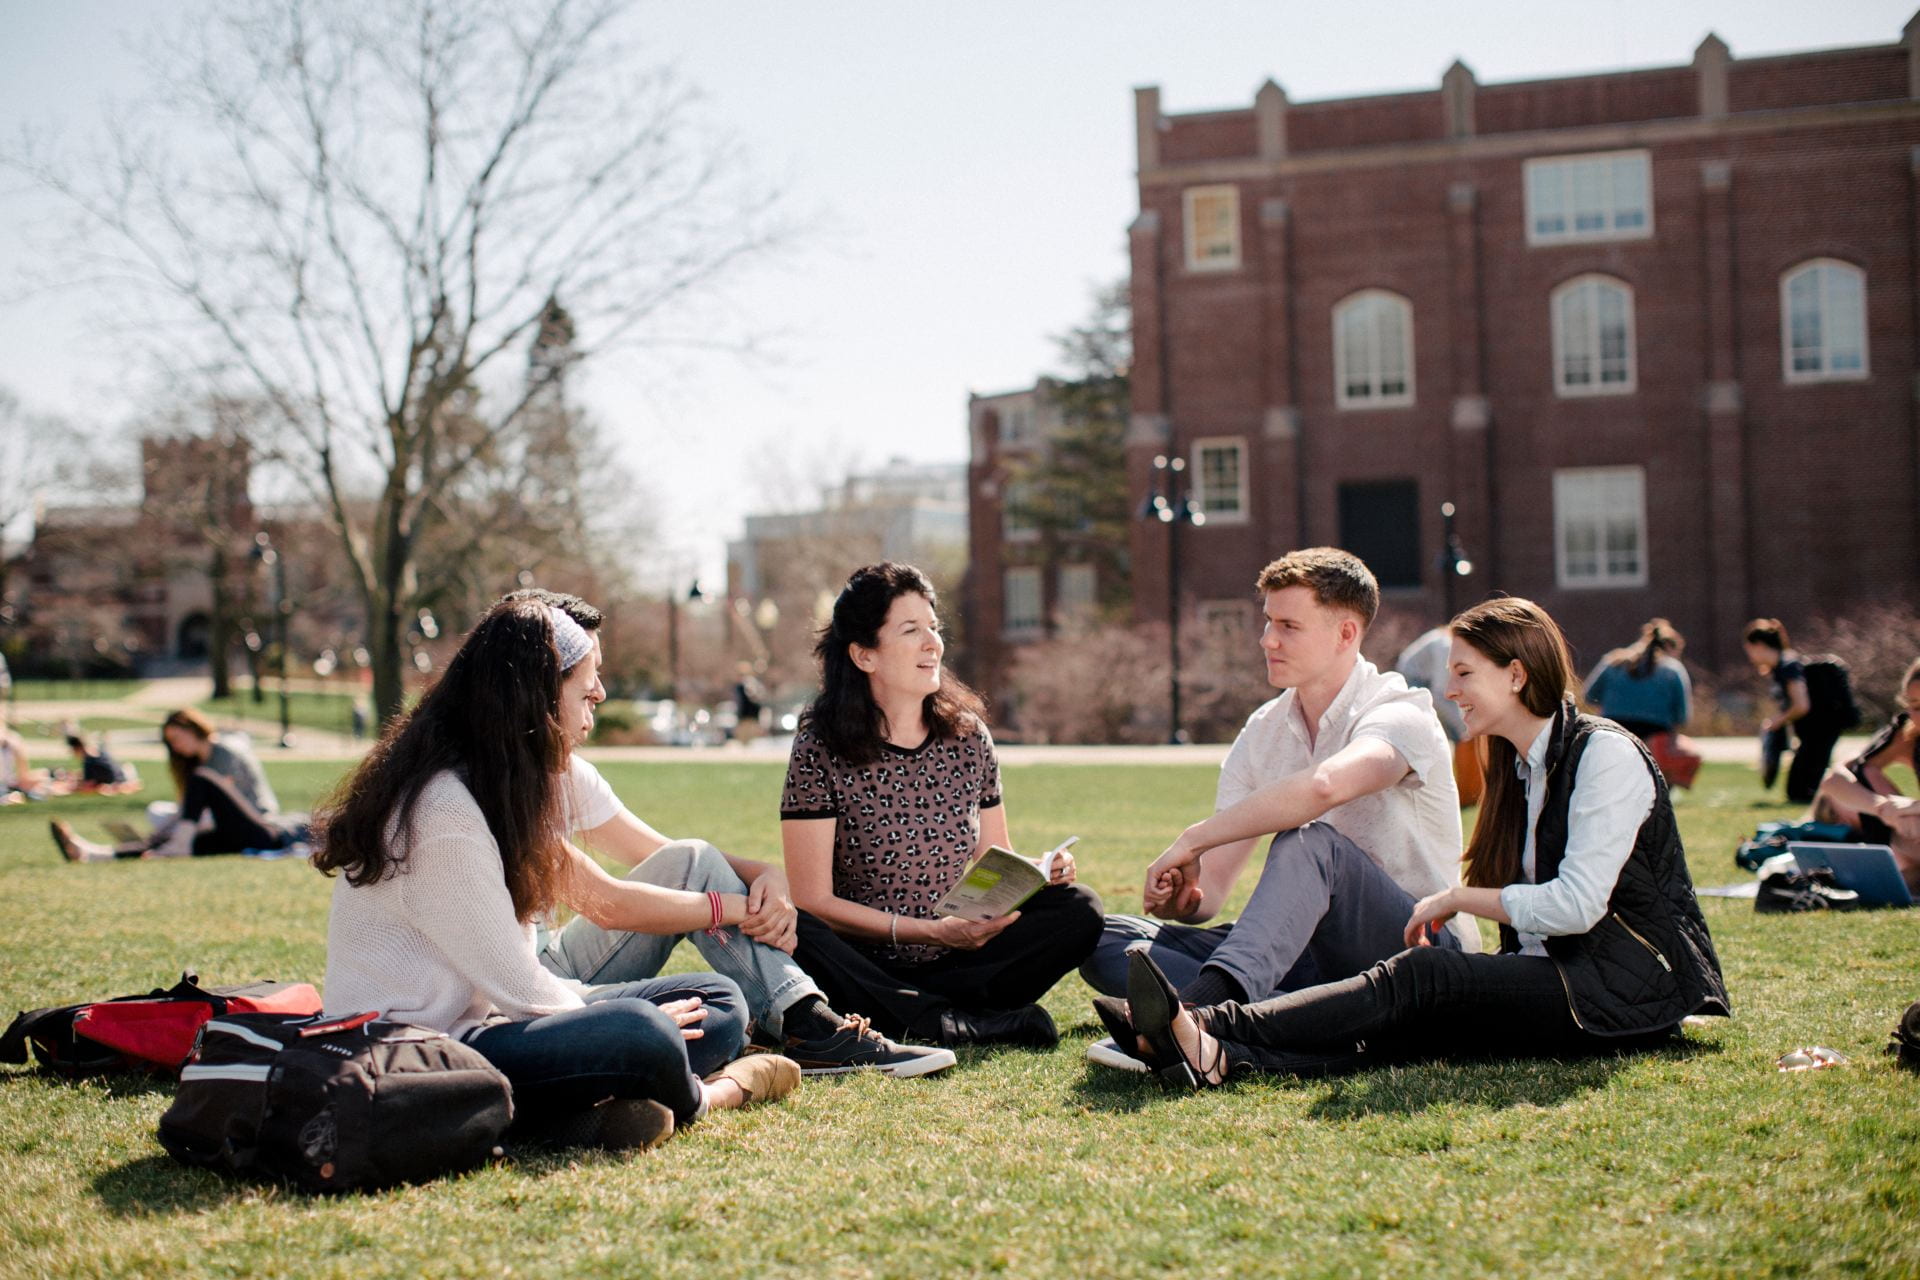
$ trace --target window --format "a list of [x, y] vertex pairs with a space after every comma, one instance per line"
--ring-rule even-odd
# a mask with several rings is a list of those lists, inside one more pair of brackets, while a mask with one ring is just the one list
[[1650, 237], [1653, 231], [1649, 153], [1643, 150], [1526, 161], [1525, 167], [1528, 242], [1536, 245]]
[[1057, 613], [1069, 617], [1088, 617], [1095, 611], [1097, 603], [1097, 577], [1095, 567], [1090, 564], [1067, 564], [1059, 567], [1057, 581]]
[[1246, 520], [1248, 499], [1244, 441], [1236, 438], [1198, 439], [1194, 445], [1192, 472], [1192, 499], [1195, 509], [1206, 516], [1208, 522], [1239, 523]]
[[1577, 396], [1632, 393], [1636, 385], [1632, 292], [1625, 284], [1609, 277], [1589, 275], [1576, 278], [1555, 290], [1551, 300], [1553, 360], [1556, 392], [1563, 396]]
[[1419, 587], [1423, 577], [1418, 511], [1418, 484], [1412, 480], [1385, 481], [1341, 484], [1338, 489], [1339, 545], [1365, 562], [1382, 587]]
[[1412, 306], [1405, 298], [1380, 290], [1367, 290], [1355, 294], [1336, 305], [1333, 313], [1335, 358], [1336, 402], [1341, 409], [1404, 406], [1413, 404], [1412, 337]]
[[1033, 484], [1025, 479], [1008, 480], [1003, 490], [1002, 515], [1002, 539], [1007, 542], [1030, 542], [1039, 538], [1039, 530], [1030, 508], [1033, 501]]
[[1043, 622], [1043, 613], [1040, 569], [1033, 567], [1006, 569], [1004, 576], [1004, 631], [1011, 633], [1039, 631]]
[[1194, 271], [1231, 270], [1240, 267], [1240, 226], [1237, 188], [1231, 185], [1189, 188], [1183, 194], [1187, 268]]
[[1643, 467], [1563, 469], [1554, 473], [1554, 498], [1557, 582], [1562, 588], [1643, 586], [1647, 583], [1646, 526]]
[[1783, 275], [1781, 285], [1783, 376], [1789, 382], [1861, 379], [1868, 375], [1865, 315], [1865, 273], [1858, 268], [1833, 259], [1818, 259], [1797, 266]]

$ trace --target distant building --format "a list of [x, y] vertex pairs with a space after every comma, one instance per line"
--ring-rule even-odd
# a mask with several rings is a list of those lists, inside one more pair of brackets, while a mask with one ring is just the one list
[[1113, 584], [1100, 582], [1098, 567], [1068, 540], [1046, 538], [1023, 509], [1023, 487], [1033, 484], [1032, 476], [1050, 465], [1049, 446], [1065, 426], [1049, 379], [1041, 378], [1032, 388], [968, 397], [970, 455], [968, 481], [970, 564], [966, 587], [969, 675], [999, 709], [1011, 708], [1011, 666], [1020, 649], [1045, 638], [1052, 628], [1073, 618], [1093, 615]]
[[[1205, 526], [1181, 532], [1183, 613], [1246, 611], [1258, 567], [1293, 546], [1330, 543], [1360, 552], [1380, 573], [1389, 606], [1433, 620], [1496, 589], [1538, 598], [1564, 622], [1585, 661], [1629, 638], [1648, 615], [1672, 617], [1708, 664], [1737, 657], [1737, 628], [1756, 613], [1799, 623], [1872, 603], [1920, 598], [1920, 436], [1916, 416], [1916, 306], [1920, 306], [1920, 18], [1893, 44], [1741, 59], [1709, 35], [1687, 65], [1485, 86], [1457, 62], [1434, 90], [1297, 104], [1270, 81], [1246, 108], [1167, 115], [1156, 87], [1136, 91], [1139, 213], [1131, 229], [1134, 350], [1129, 476], [1136, 503], [1146, 495], [1155, 454], [1182, 455]], [[1137, 522], [1132, 541], [1137, 618], [1165, 619], [1169, 541], [1161, 526]], [[1453, 503], [1469, 574], [1443, 573], [1443, 503]]]

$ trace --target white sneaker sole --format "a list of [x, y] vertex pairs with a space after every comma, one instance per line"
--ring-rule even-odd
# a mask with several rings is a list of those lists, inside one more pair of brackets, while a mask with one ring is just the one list
[[938, 1049], [926, 1054], [895, 1063], [851, 1066], [815, 1067], [802, 1066], [801, 1076], [828, 1076], [872, 1071], [897, 1079], [914, 1078], [943, 1071], [955, 1065], [957, 1060], [952, 1050]]
[[1147, 1063], [1120, 1050], [1113, 1039], [1108, 1038], [1089, 1044], [1086, 1055], [1088, 1063], [1112, 1069], [1137, 1074], [1150, 1074], [1150, 1069]]

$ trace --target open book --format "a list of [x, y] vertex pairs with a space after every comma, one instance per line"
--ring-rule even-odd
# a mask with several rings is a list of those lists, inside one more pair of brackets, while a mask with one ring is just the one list
[[1055, 858], [1078, 840], [1073, 836], [1036, 861], [999, 846], [991, 846], [933, 908], [935, 914], [979, 921], [993, 919], [1015, 910], [1049, 881]]

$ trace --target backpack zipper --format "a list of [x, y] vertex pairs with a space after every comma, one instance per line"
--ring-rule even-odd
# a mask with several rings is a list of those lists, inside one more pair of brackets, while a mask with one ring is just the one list
[[1673, 969], [1666, 957], [1650, 942], [1615, 912], [1612, 917], [1636, 940], [1641, 943], [1667, 972], [1672, 973]]

